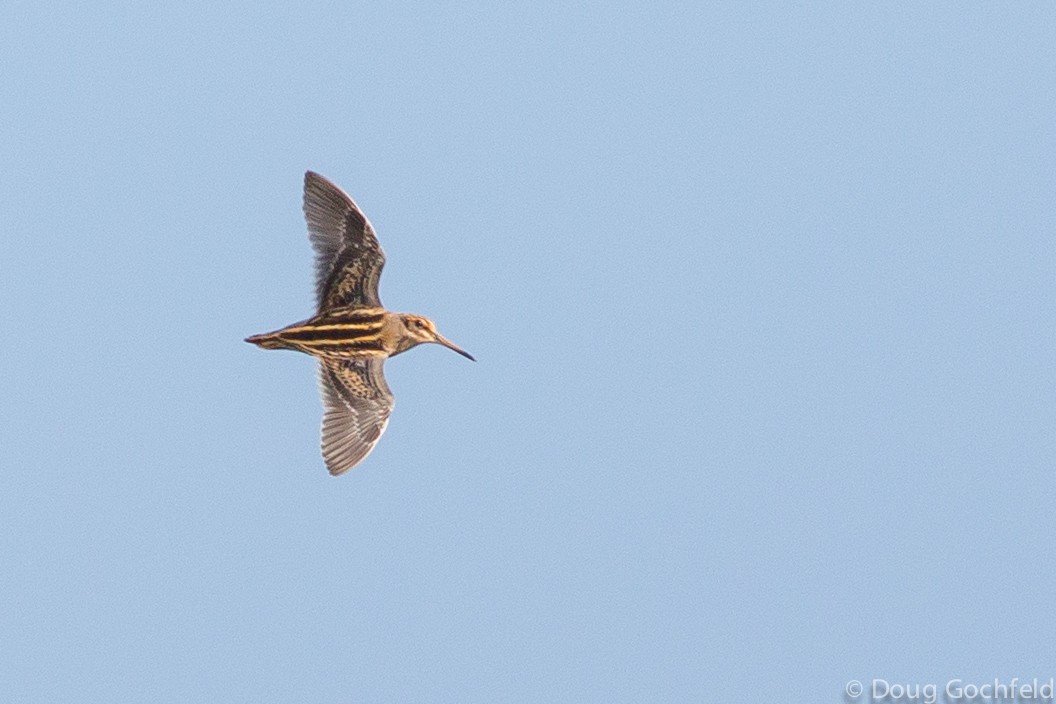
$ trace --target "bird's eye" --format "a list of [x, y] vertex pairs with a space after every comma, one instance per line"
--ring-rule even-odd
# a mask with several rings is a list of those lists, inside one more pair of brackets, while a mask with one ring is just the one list
[[424, 329], [425, 325], [423, 321], [421, 320], [415, 320], [414, 324], [415, 324], [416, 327], [420, 329]]

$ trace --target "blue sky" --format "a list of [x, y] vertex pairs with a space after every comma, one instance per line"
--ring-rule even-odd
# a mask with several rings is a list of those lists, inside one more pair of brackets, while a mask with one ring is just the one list
[[[0, 356], [0, 698], [6, 702], [437, 702], [842, 701], [847, 680], [935, 683], [1055, 676], [1056, 378], [1054, 342], [1056, 259], [1056, 8], [1046, 3], [386, 3], [11, 3], [0, 26], [0, 307], [6, 343]], [[380, 290], [388, 308], [428, 315], [479, 363], [429, 345], [386, 365], [397, 404], [387, 435], [364, 464], [338, 480], [328, 477], [318, 451], [319, 402], [312, 359], [251, 348], [242, 339], [312, 313], [311, 254], [300, 210], [302, 172], [319, 170], [351, 192], [374, 223], [389, 259]]]

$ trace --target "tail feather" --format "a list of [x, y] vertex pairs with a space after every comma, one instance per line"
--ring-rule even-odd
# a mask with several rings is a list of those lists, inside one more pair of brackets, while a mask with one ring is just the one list
[[264, 334], [255, 335], [245, 338], [246, 342], [256, 345], [264, 349], [281, 349], [289, 347], [276, 333], [266, 333]]

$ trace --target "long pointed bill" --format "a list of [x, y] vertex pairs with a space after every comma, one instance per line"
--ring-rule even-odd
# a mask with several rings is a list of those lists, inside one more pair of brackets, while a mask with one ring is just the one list
[[454, 351], [472, 361], [476, 361], [474, 357], [467, 352], [440, 335], [436, 333], [435, 338], [435, 342]]

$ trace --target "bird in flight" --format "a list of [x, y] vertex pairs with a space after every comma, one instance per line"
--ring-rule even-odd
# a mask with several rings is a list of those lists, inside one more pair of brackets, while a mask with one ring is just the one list
[[341, 189], [322, 175], [309, 171], [305, 174], [303, 207], [310, 240], [315, 251], [317, 311], [313, 317], [272, 332], [250, 336], [245, 341], [266, 349], [287, 349], [303, 352], [320, 359], [320, 384], [325, 412], [321, 432], [322, 454], [330, 473], [336, 476], [356, 466], [371, 452], [386, 428], [395, 401], [383, 375], [384, 360], [424, 343], [438, 343], [475, 362], [474, 357], [439, 334], [433, 322], [424, 316], [386, 311], [379, 300], [378, 283], [386, 259], [372, 226], [352, 199]]

